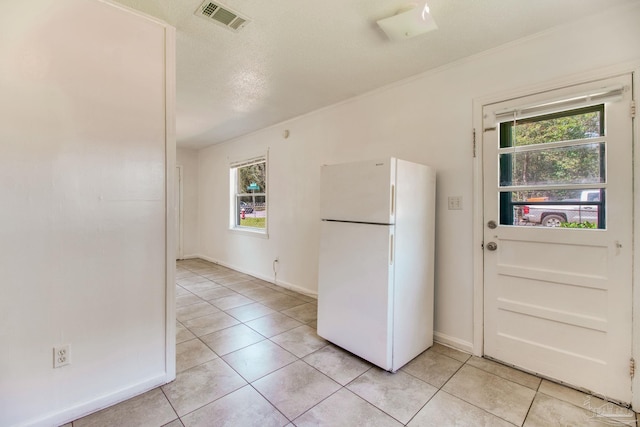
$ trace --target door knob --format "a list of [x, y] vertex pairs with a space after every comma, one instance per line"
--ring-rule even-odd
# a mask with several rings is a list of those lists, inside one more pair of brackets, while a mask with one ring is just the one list
[[486, 246], [488, 250], [493, 251], [495, 251], [497, 248], [497, 244], [494, 242], [489, 242]]

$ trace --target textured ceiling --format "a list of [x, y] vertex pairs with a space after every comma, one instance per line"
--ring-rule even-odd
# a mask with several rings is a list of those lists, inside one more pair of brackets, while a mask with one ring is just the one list
[[253, 20], [237, 34], [193, 14], [203, 0], [114, 0], [120, 3], [161, 19], [177, 28], [177, 146], [197, 148], [219, 143], [443, 65], [459, 59], [547, 29], [638, 0], [429, 0], [429, 6], [439, 29], [411, 39], [398, 42], [390, 42], [375, 22], [391, 15], [412, 1], [392, 0], [325, 0], [318, 2], [299, 0], [223, 0], [222, 4]]

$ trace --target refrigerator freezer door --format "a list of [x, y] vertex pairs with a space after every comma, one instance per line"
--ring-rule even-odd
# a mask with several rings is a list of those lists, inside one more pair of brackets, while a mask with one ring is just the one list
[[321, 190], [320, 195], [321, 219], [382, 224], [393, 224], [395, 217], [395, 180], [396, 158], [388, 158], [383, 160], [351, 163], [323, 166], [321, 172]]
[[394, 267], [392, 258], [394, 226], [322, 221], [318, 293], [318, 335], [386, 370], [392, 370], [392, 301], [393, 289], [392, 282]]

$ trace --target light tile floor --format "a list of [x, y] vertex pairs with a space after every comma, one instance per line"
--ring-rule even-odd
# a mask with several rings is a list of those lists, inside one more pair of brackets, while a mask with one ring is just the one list
[[171, 383], [119, 404], [70, 423], [64, 427], [97, 426], [187, 426], [412, 426], [608, 426], [637, 425], [636, 413], [569, 388], [536, 377], [503, 365], [436, 344], [393, 375], [321, 339], [315, 332], [317, 307], [315, 299], [202, 260], [178, 261], [176, 293], [177, 321], [177, 379]]

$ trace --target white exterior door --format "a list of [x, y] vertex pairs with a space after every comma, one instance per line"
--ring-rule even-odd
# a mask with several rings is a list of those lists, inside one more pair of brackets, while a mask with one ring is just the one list
[[[484, 243], [484, 355], [547, 377], [565, 382], [623, 402], [631, 402], [631, 379], [629, 371], [632, 331], [632, 159], [631, 76], [627, 75], [483, 107], [485, 126], [483, 135]], [[600, 213], [595, 220], [585, 221], [580, 210]], [[588, 127], [576, 132], [578, 121]], [[542, 219], [554, 214], [554, 221]]]

